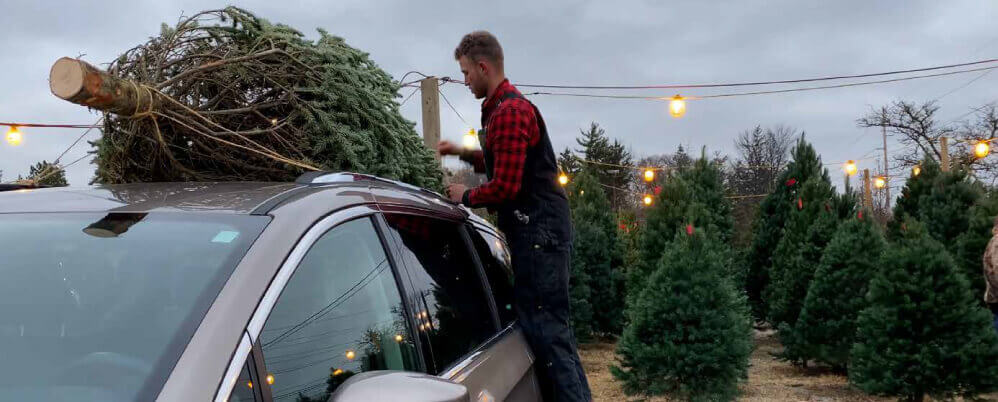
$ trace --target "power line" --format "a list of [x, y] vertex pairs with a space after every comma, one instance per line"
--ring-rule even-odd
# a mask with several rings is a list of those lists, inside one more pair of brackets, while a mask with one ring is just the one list
[[90, 125], [76, 124], [53, 124], [31, 123], [22, 123], [0, 122], [0, 126], [17, 127], [29, 127], [52, 128], [65, 128], [74, 129], [85, 128], [89, 129], [94, 128], [99, 128], [101, 125], [94, 124]]
[[420, 90], [417, 86], [399, 105], [399, 107], [403, 106], [411, 97]]
[[441, 96], [449, 107], [465, 125], [471, 126], [463, 117], [451, 103], [446, 96], [443, 91], [438, 91]]
[[[777, 90], [725, 93], [720, 94], [693, 96], [685, 96], [684, 99], [689, 100], [696, 100], [735, 97], [772, 94], [797, 92], [852, 87], [879, 84], [945, 76], [980, 71], [998, 69], [998, 66], [987, 67], [946, 72], [883, 80], [867, 81], [843, 84], [807, 87]], [[635, 95], [611, 95], [576, 93], [554, 92], [530, 92], [523, 95], [539, 95], [594, 98], [640, 100], [670, 101], [672, 97], [641, 96]]]
[[669, 89], [692, 88], [710, 88], [786, 84], [835, 80], [884, 76], [946, 69], [998, 62], [998, 59], [987, 59], [977, 61], [939, 66], [874, 73], [797, 79], [769, 81], [722, 83], [694, 84], [641, 85], [630, 86], [618, 85], [607, 86], [595, 85], [559, 85], [537, 84], [516, 84], [517, 87], [534, 88], [615, 90], [622, 89]]

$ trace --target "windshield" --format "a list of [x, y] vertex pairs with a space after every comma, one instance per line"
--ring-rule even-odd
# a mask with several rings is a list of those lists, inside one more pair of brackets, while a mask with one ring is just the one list
[[44, 400], [49, 401], [115, 401], [154, 400], [198, 324], [234, 267], [270, 219], [266, 217], [199, 214], [100, 214], [0, 214], [0, 389], [0, 401]]

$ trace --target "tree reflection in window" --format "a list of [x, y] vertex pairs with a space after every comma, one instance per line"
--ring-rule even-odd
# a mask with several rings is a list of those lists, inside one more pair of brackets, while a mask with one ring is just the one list
[[406, 370], [415, 368], [416, 354], [406, 325], [401, 300], [391, 267], [370, 219], [364, 218], [340, 225], [320, 237], [306, 254], [277, 301], [260, 335], [267, 373], [261, 378], [266, 378], [275, 401], [324, 401], [347, 379], [356, 373], [372, 370]]

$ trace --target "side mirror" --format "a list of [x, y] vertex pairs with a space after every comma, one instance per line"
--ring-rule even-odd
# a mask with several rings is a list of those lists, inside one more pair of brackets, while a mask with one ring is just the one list
[[465, 386], [437, 377], [422, 373], [397, 371], [371, 371], [355, 375], [346, 380], [329, 398], [328, 402], [383, 401], [441, 402], [470, 402], [469, 392]]

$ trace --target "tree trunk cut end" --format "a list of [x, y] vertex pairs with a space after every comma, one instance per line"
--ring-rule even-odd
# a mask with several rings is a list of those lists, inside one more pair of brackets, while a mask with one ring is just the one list
[[80, 93], [84, 85], [85, 69], [80, 61], [67, 57], [63, 57], [54, 63], [50, 71], [50, 75], [49, 79], [51, 92], [56, 96], [67, 101]]

